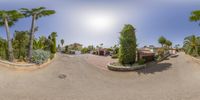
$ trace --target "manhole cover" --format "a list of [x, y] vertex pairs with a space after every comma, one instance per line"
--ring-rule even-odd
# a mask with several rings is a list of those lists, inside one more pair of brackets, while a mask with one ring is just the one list
[[61, 79], [65, 79], [66, 77], [66, 75], [64, 74], [60, 74], [58, 77]]

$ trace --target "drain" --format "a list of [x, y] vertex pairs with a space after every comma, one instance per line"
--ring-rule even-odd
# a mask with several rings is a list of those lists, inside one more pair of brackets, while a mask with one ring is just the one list
[[59, 77], [57, 78], [64, 79], [67, 77], [65, 74], [61, 74], [57, 76]]

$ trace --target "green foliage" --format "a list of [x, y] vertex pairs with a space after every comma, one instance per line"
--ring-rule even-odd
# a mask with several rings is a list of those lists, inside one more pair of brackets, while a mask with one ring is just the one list
[[119, 47], [116, 45], [114, 45], [113, 48], [113, 54], [118, 54], [119, 50]]
[[38, 49], [44, 49], [46, 47], [45, 43], [47, 39], [45, 36], [40, 36], [42, 37], [39, 37], [38, 45]]
[[54, 10], [46, 10], [46, 8], [44, 7], [40, 7], [36, 8], [30, 9], [25, 8], [21, 8], [20, 10], [24, 15], [25, 17], [29, 17], [35, 15], [36, 17], [36, 19], [46, 16], [49, 16], [56, 13]]
[[93, 45], [89, 45], [88, 48], [89, 52], [90, 51], [96, 50], [95, 49]]
[[82, 54], [89, 53], [89, 49], [85, 47], [86, 48], [82, 48], [81, 51]]
[[0, 26], [6, 25], [5, 24], [4, 20], [6, 19], [8, 23], [9, 26], [13, 26], [15, 22], [19, 21], [17, 20], [24, 17], [23, 14], [22, 14], [16, 10], [11, 10], [7, 11], [3, 10], [0, 10]]
[[[40, 38], [38, 39], [35, 38], [33, 42], [33, 49], [35, 50], [40, 49], [44, 49], [48, 47], [49, 45], [50, 47], [49, 43], [45, 43], [49, 40], [44, 36], [40, 36], [42, 37], [38, 37]], [[50, 44], [51, 44], [51, 43], [50, 42]]]
[[118, 58], [118, 54], [113, 54], [112, 57], [113, 59], [117, 59]]
[[157, 54], [158, 52], [158, 56], [161, 58], [164, 57], [165, 49], [164, 48], [160, 48], [159, 50], [158, 48]]
[[4, 39], [0, 38], [0, 59], [7, 60], [8, 58], [8, 54], [7, 45], [7, 41]]
[[119, 56], [119, 62], [124, 65], [125, 64], [133, 64], [135, 63], [136, 55], [136, 45], [137, 47], [136, 42], [135, 29], [132, 25], [128, 24], [129, 25], [125, 25], [120, 35], [120, 41]]
[[65, 47], [65, 53], [68, 53], [69, 51], [69, 46], [67, 44]]
[[[23, 14], [25, 17], [30, 17], [31, 15], [32, 19], [31, 27], [30, 36], [29, 45], [28, 56], [29, 60], [31, 60], [32, 54], [33, 44], [34, 38], [34, 34], [36, 30], [36, 29], [39, 30], [37, 29], [39, 28], [35, 28], [36, 24], [35, 26], [36, 20], [37, 20], [42, 17], [47, 16], [49, 16], [56, 13], [54, 10], [46, 10], [46, 8], [44, 7], [41, 7], [37, 8], [29, 9], [25, 8], [21, 8], [20, 10]], [[52, 53], [56, 52], [56, 49], [55, 51], [54, 46], [50, 46], [51, 49], [52, 47], [51, 51]]]
[[33, 48], [34, 50], [41, 49], [46, 51], [50, 51], [54, 49], [56, 49], [56, 42], [55, 44], [56, 39], [54, 36], [53, 38], [50, 34], [49, 38], [47, 38], [44, 36], [39, 37], [39, 39], [37, 39], [35, 38], [33, 42]]
[[61, 44], [63, 47], [64, 41], [64, 39], [61, 39]]
[[15, 24], [15, 22], [19, 21], [17, 20], [24, 17], [23, 14], [22, 14], [15, 10], [8, 10], [10, 11], [1, 10], [0, 13], [0, 26], [5, 26], [7, 36], [8, 48], [8, 58], [9, 58], [8, 60], [12, 62], [14, 59], [13, 50], [11, 41], [10, 34], [11, 34], [10, 31], [9, 27]]
[[145, 64], [145, 59], [139, 59], [138, 64], [141, 65]]
[[15, 31], [14, 38], [13, 39], [13, 43], [14, 57], [18, 59], [25, 59], [25, 58], [27, 54], [27, 50], [29, 38], [28, 32], [29, 33], [28, 31]]
[[192, 36], [189, 36], [184, 39], [184, 43], [183, 48], [186, 54], [188, 54], [194, 56], [199, 56], [200, 46], [200, 37], [196, 37], [195, 35], [190, 35]]
[[51, 53], [50, 57], [51, 61], [55, 56], [56, 55]]
[[111, 48], [107, 48], [107, 51], [113, 51], [113, 49]]
[[52, 42], [51, 49], [51, 53], [55, 54], [56, 52], [56, 41], [57, 33], [56, 32], [52, 32], [50, 37], [51, 37]]
[[51, 54], [50, 52], [42, 50], [34, 50], [32, 55], [31, 62], [34, 63], [38, 64], [42, 64], [48, 60], [50, 58]]
[[200, 21], [200, 10], [196, 10], [192, 12], [190, 17], [190, 21], [191, 21], [194, 22], [192, 21], [196, 22]]
[[158, 41], [162, 46], [163, 48], [163, 46], [166, 42], [166, 38], [162, 36], [158, 39]]
[[45, 45], [44, 50], [49, 51], [51, 51], [52, 45], [54, 44], [52, 40], [50, 39], [46, 39], [44, 45]]
[[170, 40], [166, 40], [165, 43], [165, 45], [169, 48], [171, 45], [172, 47], [172, 42]]

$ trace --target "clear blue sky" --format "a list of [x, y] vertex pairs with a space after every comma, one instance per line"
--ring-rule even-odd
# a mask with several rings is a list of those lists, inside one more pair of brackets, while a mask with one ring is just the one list
[[[200, 26], [198, 26], [198, 23], [190, 22], [189, 18], [191, 11], [200, 9], [200, 0], [0, 0], [0, 9], [3, 10], [18, 9], [24, 7], [31, 8], [43, 6], [49, 9], [52, 9], [58, 11], [55, 15], [40, 19], [37, 23], [39, 27], [39, 31], [36, 33], [36, 37], [43, 35], [48, 35], [54, 31], [58, 33], [58, 41], [60, 44], [60, 39], [63, 38], [66, 44], [77, 42], [81, 43], [86, 46], [91, 44], [96, 45], [103, 43], [107, 47], [111, 46], [118, 43], [119, 33], [123, 27], [124, 24], [132, 24], [136, 29], [137, 41], [140, 47], [147, 45], [151, 45], [160, 46], [157, 42], [160, 35], [164, 36], [175, 44], [182, 44], [184, 37], [194, 34], [196, 35], [200, 35]], [[30, 26], [31, 18], [25, 18], [27, 19], [22, 19], [18, 22], [11, 29], [13, 34], [13, 30], [29, 30]], [[99, 25], [103, 28], [99, 28], [95, 29], [95, 20], [91, 20], [98, 16], [108, 18], [102, 21], [106, 21], [108, 25], [101, 24]], [[5, 38], [5, 33], [4, 28], [0, 28], [0, 36]], [[96, 21], [97, 27], [99, 23]], [[102, 25], [106, 26], [102, 27]]]

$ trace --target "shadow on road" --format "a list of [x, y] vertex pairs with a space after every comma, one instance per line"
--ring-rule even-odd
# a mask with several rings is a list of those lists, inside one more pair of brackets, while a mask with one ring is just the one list
[[169, 67], [170, 69], [172, 64], [170, 63], [156, 63], [158, 64], [153, 64], [149, 65], [145, 68], [140, 70], [136, 70], [137, 73], [140, 74], [154, 74], [156, 72], [161, 72], [169, 69]]

